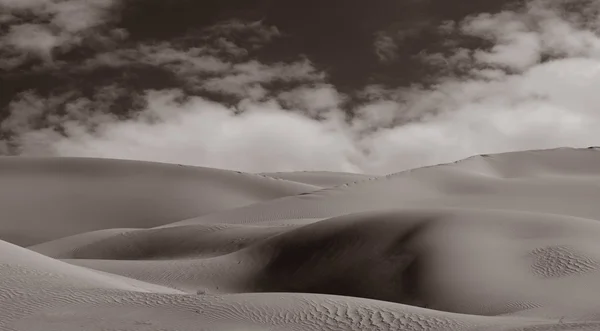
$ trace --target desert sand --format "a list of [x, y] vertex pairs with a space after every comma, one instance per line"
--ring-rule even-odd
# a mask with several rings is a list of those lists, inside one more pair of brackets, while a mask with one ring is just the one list
[[438, 330], [600, 330], [600, 149], [562, 148], [478, 156], [453, 163], [421, 168], [383, 176], [325, 172], [267, 173], [257, 174], [179, 165], [106, 159], [0, 157], [0, 330], [41, 331], [104, 330], [204, 330], [208, 331], [393, 330], [423, 331]]

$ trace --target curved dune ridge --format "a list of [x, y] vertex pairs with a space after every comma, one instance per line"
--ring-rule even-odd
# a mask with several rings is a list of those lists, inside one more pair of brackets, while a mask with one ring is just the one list
[[384, 176], [318, 172], [248, 174], [223, 170], [146, 162], [77, 158], [0, 157], [0, 330], [203, 330], [220, 331], [243, 330], [410, 330], [600, 330], [600, 161], [600, 150], [565, 148], [478, 156], [450, 164], [421, 168]]

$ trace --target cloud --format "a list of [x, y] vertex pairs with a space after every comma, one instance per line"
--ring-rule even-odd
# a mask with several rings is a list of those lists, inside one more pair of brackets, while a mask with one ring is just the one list
[[[442, 108], [447, 107], [442, 113], [421, 121], [411, 122], [398, 127], [379, 131], [367, 137], [366, 142], [371, 149], [372, 161], [366, 170], [389, 172], [420, 166], [452, 161], [474, 155], [518, 150], [539, 149], [567, 146], [582, 147], [599, 144], [600, 140], [600, 133], [595, 129], [600, 122], [600, 116], [594, 108], [594, 99], [591, 84], [586, 91], [568, 83], [554, 83], [540, 82], [542, 78], [553, 77], [550, 68], [540, 68], [516, 79], [510, 79], [497, 84], [491, 83], [487, 86], [457, 86], [460, 90], [455, 91], [454, 99], [442, 100], [436, 107]], [[596, 76], [595, 83], [599, 82], [600, 76]], [[445, 106], [452, 104], [458, 105], [454, 107]]]
[[[373, 84], [358, 92], [360, 102], [348, 103], [352, 96], [328, 82], [326, 73], [319, 70], [307, 59], [283, 63], [266, 64], [246, 57], [219, 57], [200, 48], [176, 47], [172, 44], [160, 44], [121, 53], [120, 58], [169, 68], [183, 77], [196, 89], [234, 95], [237, 100], [230, 105], [220, 104], [196, 95], [188, 95], [179, 89], [145, 91], [138, 114], [124, 120], [111, 115], [110, 106], [126, 91], [117, 86], [100, 88], [94, 96], [86, 99], [74, 93], [44, 97], [31, 92], [20, 95], [10, 104], [10, 116], [2, 122], [1, 129], [10, 133], [9, 148], [17, 148], [24, 154], [128, 158], [190, 164], [248, 171], [331, 170], [384, 174], [421, 166], [454, 161], [471, 155], [566, 146], [583, 147], [600, 144], [600, 114], [598, 110], [600, 78], [600, 24], [596, 3], [569, 13], [558, 2], [535, 0], [520, 9], [492, 14], [474, 15], [457, 22], [444, 22], [440, 28], [451, 40], [443, 52], [422, 54], [425, 65], [445, 67], [433, 84], [394, 88]], [[490, 46], [478, 49], [459, 42], [465, 36], [485, 39]]]
[[16, 0], [0, 0], [0, 8], [8, 15], [12, 15], [18, 17], [25, 14], [31, 15], [47, 24], [65, 31], [65, 32], [76, 33], [89, 29], [110, 21], [111, 17], [107, 15], [109, 10], [116, 4], [116, 0]]
[[212, 55], [214, 49], [209, 47], [201, 47], [183, 48], [175, 46], [167, 41], [159, 44], [149, 45], [144, 44], [132, 49], [123, 49], [98, 54], [93, 58], [84, 62], [77, 70], [92, 71], [100, 67], [122, 67], [143, 64], [168, 70], [186, 85], [187, 89], [197, 92], [210, 92], [239, 99], [248, 98], [258, 100], [269, 94], [262, 85], [278, 83], [296, 84], [321, 82], [326, 78], [326, 74], [317, 70], [311, 61], [305, 58], [301, 58], [295, 61], [266, 64], [243, 57], [233, 60]]
[[[20, 128], [19, 143], [23, 155], [44, 153], [53, 155], [76, 156], [111, 157], [183, 163], [249, 171], [292, 170], [299, 168], [359, 171], [349, 160], [355, 151], [351, 141], [336, 128], [333, 119], [326, 123], [316, 121], [294, 112], [286, 112], [275, 102], [250, 103], [240, 104], [238, 109], [231, 108], [197, 97], [185, 98], [181, 91], [174, 90], [150, 91], [146, 94], [147, 107], [136, 117], [122, 122], [111, 116], [100, 119], [101, 124], [90, 131], [86, 121], [99, 120], [99, 115], [86, 117], [84, 121], [61, 119], [65, 136], [47, 127], [33, 130], [21, 130], [28, 124], [8, 125]], [[13, 116], [23, 116], [22, 112], [34, 113], [31, 102], [27, 105], [22, 101], [13, 105]], [[86, 113], [85, 102], [68, 104], [79, 113]], [[34, 102], [34, 107], [46, 104], [47, 100], [39, 99]]]
[[218, 23], [208, 28], [204, 32], [211, 37], [206, 39], [216, 39], [218, 43], [222, 46], [226, 43], [224, 48], [227, 49], [231, 48], [231, 44], [242, 43], [251, 46], [251, 48], [256, 49], [261, 47], [282, 36], [283, 35], [276, 26], [265, 26], [262, 21], [257, 21], [249, 22], [238, 20], [226, 20]]
[[[0, 36], [0, 68], [9, 69], [19, 66], [32, 58], [38, 58], [46, 62], [53, 62], [55, 51], [64, 51], [83, 42], [87, 38], [96, 36], [101, 38], [108, 33], [100, 28], [115, 18], [111, 13], [118, 0], [0, 0], [0, 10], [3, 14], [0, 24], [7, 32]], [[24, 17], [28, 18], [29, 22], [23, 22]]]
[[75, 66], [71, 66], [71, 70], [89, 72], [105, 67], [113, 68], [145, 65], [169, 71], [183, 83], [187, 89], [198, 93], [208, 92], [240, 99], [250, 97], [258, 101], [269, 93], [262, 85], [273, 83], [295, 83], [322, 81], [326, 74], [317, 71], [312, 62], [300, 55], [298, 59], [285, 62], [272, 63], [266, 65], [250, 57], [251, 52], [262, 47], [267, 43], [283, 35], [275, 27], [263, 25], [261, 21], [251, 22], [228, 20], [205, 29], [195, 34], [194, 39], [199, 43], [190, 43], [187, 37], [175, 40], [153, 43], [142, 43], [129, 48], [120, 48], [98, 53]]
[[315, 119], [323, 118], [333, 111], [339, 110], [346, 97], [337, 90], [333, 85], [321, 83], [309, 86], [301, 86], [294, 89], [282, 92], [277, 95], [277, 100], [287, 109], [292, 109], [301, 110], [305, 115]]
[[[439, 28], [449, 34], [478, 37], [491, 42], [492, 46], [486, 49], [470, 49], [459, 45], [447, 53], [424, 54], [424, 63], [452, 69], [443, 71], [431, 88], [413, 88], [409, 90], [369, 92], [383, 97], [384, 101], [368, 104], [365, 110], [357, 112], [376, 130], [363, 141], [370, 149], [371, 161], [364, 171], [388, 172], [425, 165], [451, 161], [477, 154], [567, 146], [582, 147], [600, 144], [600, 133], [595, 129], [600, 122], [600, 112], [596, 109], [599, 99], [596, 91], [600, 84], [600, 55], [598, 48], [600, 25], [598, 3], [579, 1], [584, 8], [568, 12], [560, 1], [529, 1], [521, 10], [471, 16], [459, 22], [445, 23]], [[398, 95], [393, 103], [384, 100], [394, 94]]]
[[309, 60], [304, 60], [288, 63], [277, 63], [266, 65], [256, 61], [250, 61], [233, 65], [230, 70], [221, 76], [214, 77], [201, 81], [197, 83], [197, 89], [235, 96], [242, 98], [246, 96], [250, 96], [254, 99], [265, 95], [261, 92], [258, 96], [251, 92], [261, 88], [263, 84], [277, 82], [304, 82], [309, 83], [323, 80], [325, 77], [324, 73], [317, 71]]
[[52, 51], [57, 47], [64, 43], [66, 36], [54, 33], [48, 28], [42, 25], [36, 24], [21, 24], [11, 26], [8, 32], [4, 37], [1, 44], [5, 47], [11, 47], [15, 49], [15, 53], [20, 52], [36, 55], [48, 61], [52, 59]]
[[431, 26], [431, 21], [422, 17], [419, 15], [413, 15], [410, 17], [404, 17], [400, 20], [395, 22], [384, 30], [378, 31], [374, 34], [373, 44], [375, 53], [380, 62], [387, 63], [397, 60], [402, 45], [411, 41], [417, 38]]
[[[461, 65], [477, 70], [483, 67], [510, 70], [514, 72], [521, 72], [541, 62], [545, 58], [562, 58], [571, 57], [600, 58], [599, 17], [599, 6], [596, 2], [584, 0], [569, 1], [549, 0], [531, 0], [519, 11], [503, 11], [496, 14], [484, 13], [467, 17], [462, 22], [446, 22], [439, 28], [450, 37], [454, 33], [463, 36], [477, 37], [492, 43], [491, 49], [468, 49], [461, 47], [455, 48], [450, 56], [440, 53], [426, 54], [424, 61], [433, 61], [442, 57], [446, 60], [444, 64]], [[582, 8], [567, 10], [567, 4], [580, 4]]]
[[397, 54], [398, 46], [393, 38], [383, 32], [379, 32], [375, 34], [374, 45], [374, 50], [380, 62], [388, 62], [392, 61], [397, 58]]
[[123, 67], [142, 64], [166, 68], [177, 74], [182, 76], [189, 75], [195, 75], [201, 73], [218, 73], [226, 70], [230, 68], [232, 64], [215, 56], [211, 55], [210, 49], [203, 47], [179, 48], [168, 42], [163, 42], [154, 44], [141, 44], [134, 48], [125, 48], [98, 53], [93, 57], [85, 60], [77, 69], [90, 71], [103, 67]]
[[84, 62], [82, 67], [89, 71], [104, 66], [119, 67], [142, 63], [157, 66], [166, 66], [179, 75], [190, 75], [207, 72], [219, 72], [228, 69], [235, 63], [247, 62], [251, 51], [259, 49], [274, 39], [283, 36], [276, 27], [263, 25], [261, 21], [249, 22], [237, 20], [228, 20], [216, 24], [200, 31], [194, 31], [192, 35], [175, 40], [159, 42], [150, 44], [144, 43], [131, 48], [120, 48], [98, 53]]

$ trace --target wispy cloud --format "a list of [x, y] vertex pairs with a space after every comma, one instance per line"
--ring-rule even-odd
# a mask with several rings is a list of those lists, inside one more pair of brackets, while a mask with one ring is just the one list
[[[7, 69], [13, 68], [25, 63], [28, 59], [37, 58], [47, 63], [52, 62], [57, 51], [64, 51], [82, 42], [87, 38], [108, 33], [100, 29], [104, 24], [110, 22], [114, 17], [110, 15], [112, 8], [117, 4], [117, 0], [0, 0], [0, 10], [3, 14], [0, 23], [7, 32], [0, 36], [0, 68]], [[22, 17], [35, 17], [35, 21], [23, 23]]]
[[155, 44], [141, 44], [134, 48], [125, 48], [98, 53], [93, 57], [85, 60], [81, 65], [76, 67], [76, 69], [83, 70], [93, 70], [104, 67], [124, 67], [139, 64], [143, 64], [166, 68], [180, 75], [193, 75], [201, 73], [216, 73], [224, 71], [230, 68], [232, 64], [215, 56], [211, 55], [210, 49], [205, 47], [179, 48], [168, 42], [163, 42]]
[[269, 92], [262, 85], [277, 83], [310, 83], [324, 80], [326, 75], [316, 69], [311, 61], [301, 56], [291, 61], [265, 64], [249, 57], [249, 52], [257, 49], [274, 39], [283, 35], [274, 27], [266, 26], [259, 21], [253, 22], [244, 22], [236, 20], [229, 20], [204, 29], [195, 38], [204, 41], [200, 46], [189, 47], [187, 42], [164, 42], [152, 44], [140, 44], [133, 48], [114, 50], [97, 54], [83, 63], [77, 70], [94, 70], [101, 67], [119, 67], [143, 64], [158, 67], [169, 70], [185, 83], [188, 90], [199, 92], [205, 91], [241, 99], [250, 98], [257, 100], [264, 98]]
[[398, 54], [402, 49], [403, 45], [417, 38], [421, 38], [424, 32], [433, 24], [427, 19], [419, 17], [419, 15], [415, 15], [411, 17], [404, 17], [400, 20], [392, 24], [384, 30], [378, 31], [374, 34], [373, 45], [375, 53], [380, 62], [385, 63], [393, 62], [398, 59]]
[[374, 50], [380, 62], [389, 62], [394, 60], [397, 56], [398, 46], [396, 42], [392, 37], [385, 33], [380, 31], [381, 32], [376, 33], [374, 41]]
[[211, 78], [203, 81], [197, 82], [197, 88], [227, 95], [233, 95], [242, 98], [246, 96], [252, 96], [255, 100], [257, 95], [252, 94], [252, 89], [262, 88], [263, 84], [279, 82], [311, 83], [317, 81], [321, 81], [326, 77], [323, 73], [316, 70], [310, 61], [306, 59], [290, 63], [278, 63], [267, 65], [254, 61], [243, 63], [233, 65], [230, 70], [223, 75]]
[[255, 49], [259, 48], [282, 36], [283, 35], [276, 26], [265, 26], [262, 21], [249, 22], [238, 20], [228, 20], [216, 24], [208, 28], [204, 31], [208, 37], [204, 39], [211, 39], [216, 40], [221, 49], [227, 50], [233, 47], [235, 48], [240, 47], [236, 44], [243, 44], [242, 47], [245, 46]]
[[[227, 69], [232, 63], [247, 62], [250, 51], [257, 50], [274, 39], [283, 36], [276, 27], [263, 25], [261, 21], [249, 22], [237, 20], [228, 20], [198, 31], [194, 31], [191, 36], [179, 38], [178, 40], [160, 42], [151, 44], [143, 43], [130, 48], [113, 49], [108, 51], [99, 53], [85, 61], [84, 67], [88, 69], [94, 69], [100, 66], [123, 66], [140, 63], [150, 64], [160, 66], [168, 66], [179, 74], [205, 72], [217, 72]], [[194, 46], [190, 46], [188, 38], [192, 38]]]

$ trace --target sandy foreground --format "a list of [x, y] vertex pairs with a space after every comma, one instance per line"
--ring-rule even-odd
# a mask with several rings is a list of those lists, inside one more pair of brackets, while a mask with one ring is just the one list
[[457, 162], [382, 176], [313, 172], [251, 174], [208, 168], [111, 159], [0, 157], [0, 330], [41, 331], [102, 330], [228, 331], [305, 330], [600, 330], [600, 149], [563, 149], [477, 156]]

